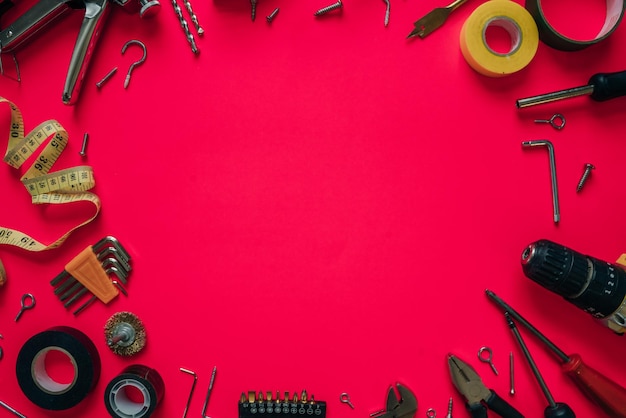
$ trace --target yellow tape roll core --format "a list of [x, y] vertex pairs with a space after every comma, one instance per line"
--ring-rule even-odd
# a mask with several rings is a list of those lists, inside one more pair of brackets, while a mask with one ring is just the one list
[[[526, 67], [533, 58], [537, 50], [539, 41], [538, 30], [533, 18], [528, 11], [518, 4], [508, 0], [491, 0], [478, 7], [465, 22], [461, 30], [460, 39], [460, 45], [463, 56], [471, 67], [481, 74], [492, 77], [500, 77], [514, 73]], [[507, 31], [511, 38], [511, 47], [508, 53], [498, 53], [489, 47], [486, 40], [486, 31], [489, 26], [500, 27]]]

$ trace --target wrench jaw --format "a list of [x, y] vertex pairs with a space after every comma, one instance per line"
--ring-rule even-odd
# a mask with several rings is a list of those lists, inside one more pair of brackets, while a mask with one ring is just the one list
[[386, 412], [379, 416], [381, 418], [413, 418], [417, 411], [417, 400], [414, 394], [405, 386], [399, 383], [395, 383], [395, 388], [393, 384], [388, 390], [386, 406]]

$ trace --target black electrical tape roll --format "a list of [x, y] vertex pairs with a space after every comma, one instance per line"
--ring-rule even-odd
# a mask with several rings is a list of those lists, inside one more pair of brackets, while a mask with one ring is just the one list
[[[71, 408], [81, 402], [96, 385], [100, 375], [101, 367], [100, 358], [96, 348], [92, 341], [79, 330], [69, 327], [59, 326], [37, 334], [29, 339], [21, 349], [18, 355], [16, 367], [17, 380], [21, 389], [28, 399], [40, 407], [49, 410], [63, 410]], [[45, 358], [47, 353], [54, 350], [63, 352], [70, 360], [74, 368], [74, 377], [70, 383], [58, 383], [49, 376], [45, 368]]]
[[[161, 401], [164, 394], [165, 388], [163, 380], [157, 371], [146, 366], [142, 365], [131, 365], [123, 370], [121, 374], [116, 377], [108, 384], [104, 395], [104, 399], [107, 410], [112, 417], [117, 418], [145, 418], [150, 417]], [[141, 394], [142, 399], [131, 399], [128, 395], [127, 391], [130, 387]]]
[[596, 37], [591, 40], [576, 40], [566, 37], [555, 30], [547, 21], [543, 13], [541, 6], [541, 0], [526, 0], [525, 7], [533, 17], [537, 25], [539, 32], [539, 36], [542, 42], [555, 49], [563, 51], [576, 51], [584, 49], [605, 39], [617, 28], [624, 14], [625, 0], [607, 0], [607, 13], [605, 22], [602, 28]]

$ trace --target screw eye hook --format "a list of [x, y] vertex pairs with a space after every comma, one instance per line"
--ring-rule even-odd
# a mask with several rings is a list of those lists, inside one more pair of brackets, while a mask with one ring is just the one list
[[146, 61], [147, 55], [147, 49], [144, 43], [138, 40], [131, 40], [126, 42], [123, 47], [121, 53], [124, 54], [129, 45], [134, 44], [140, 46], [143, 50], [143, 56], [137, 61], [131, 64], [128, 71], [124, 84], [124, 88], [127, 88], [130, 82], [131, 74], [135, 67], [140, 65]]

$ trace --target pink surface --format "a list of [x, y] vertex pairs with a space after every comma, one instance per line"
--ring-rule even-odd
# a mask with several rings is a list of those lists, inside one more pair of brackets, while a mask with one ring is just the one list
[[[545, 237], [609, 262], [626, 252], [624, 212], [624, 98], [599, 104], [584, 98], [517, 111], [515, 99], [584, 84], [593, 73], [626, 70], [624, 24], [607, 41], [576, 53], [559, 52], [541, 44], [533, 62], [520, 73], [496, 80], [474, 73], [460, 54], [458, 36], [463, 22], [480, 2], [470, 1], [451, 16], [445, 25], [425, 40], [405, 40], [415, 20], [442, 3], [434, 0], [392, 0], [390, 26], [383, 27], [384, 2], [345, 0], [343, 13], [315, 19], [312, 13], [326, 3], [259, 1], [257, 21], [250, 22], [248, 1], [192, 1], [205, 35], [195, 38], [202, 53], [196, 57], [191, 52], [169, 1], [152, 22], [114, 9], [100, 41], [77, 106], [63, 106], [61, 94], [70, 54], [82, 17], [78, 11], [18, 53], [22, 83], [0, 78], [0, 93], [23, 110], [27, 131], [46, 119], [56, 119], [70, 132], [70, 142], [54, 170], [86, 163], [93, 166], [103, 209], [96, 221], [72, 235], [61, 248], [38, 254], [3, 246], [0, 252], [9, 280], [0, 293], [1, 399], [29, 417], [107, 417], [102, 398], [106, 385], [129, 364], [141, 363], [157, 369], [165, 380], [166, 394], [154, 417], [181, 417], [193, 380], [178, 367], [193, 369], [200, 376], [188, 416], [199, 416], [213, 366], [219, 369], [208, 415], [236, 418], [239, 395], [250, 390], [306, 391], [329, 404], [328, 417], [365, 416], [384, 407], [386, 388], [398, 380], [411, 388], [419, 400], [418, 418], [430, 407], [445, 417], [448, 397], [455, 398], [454, 417], [469, 416], [449, 378], [445, 355], [451, 351], [475, 366], [485, 382], [528, 417], [541, 416], [546, 403], [501, 314], [484, 296], [485, 287], [496, 292], [569, 353], [580, 353], [587, 363], [626, 387], [625, 342], [584, 313], [524, 277], [518, 260], [529, 242]], [[104, 367], [98, 385], [77, 408], [56, 414], [32, 405], [17, 386], [14, 361], [28, 337], [59, 324], [82, 329], [96, 344]], [[49, 283], [78, 252], [108, 234], [117, 237], [133, 256], [133, 271], [128, 284], [129, 298], [121, 296], [108, 305], [97, 303], [75, 318], [56, 298]], [[32, 206], [16, 171], [5, 165], [0, 172], [0, 225], [19, 229], [47, 243], [90, 215], [92, 207], [58, 208]], [[146, 325], [149, 343], [143, 352], [131, 359], [117, 357], [105, 346], [102, 329], [108, 317], [122, 309], [136, 313]], [[582, 417], [603, 416], [560, 371], [551, 355], [521, 330], [556, 400], [566, 402]], [[551, 14], [565, 30], [585, 21], [580, 33], [602, 24], [603, 1], [587, 6], [581, 0]], [[521, 149], [522, 140], [551, 139], [556, 152], [562, 221], [557, 227], [553, 222], [547, 151]], [[149, 49], [147, 62], [134, 70], [129, 89], [123, 89], [124, 74], [142, 51], [131, 46], [122, 57], [121, 46], [130, 39], [141, 39]], [[34, 293], [38, 305], [14, 324], [22, 293]], [[482, 345], [492, 347], [499, 378], [475, 356]], [[516, 353], [516, 396], [508, 396], [508, 352]], [[583, 192], [576, 195], [575, 187], [587, 161], [598, 167]], [[563, 113], [568, 124], [561, 132], [532, 121]], [[115, 65], [120, 70], [101, 90], [93, 85]], [[78, 154], [84, 131], [91, 135], [85, 162]], [[282, 9], [270, 27], [263, 18], [277, 6]], [[354, 410], [338, 401], [342, 391], [350, 394]], [[8, 132], [9, 112], [5, 105], [0, 132]], [[31, 1], [19, 4], [15, 11], [25, 11]]]

